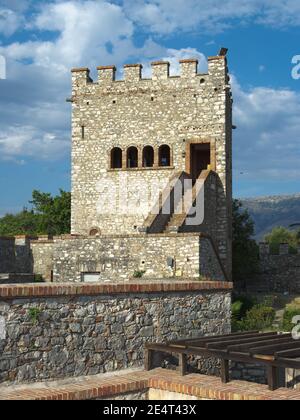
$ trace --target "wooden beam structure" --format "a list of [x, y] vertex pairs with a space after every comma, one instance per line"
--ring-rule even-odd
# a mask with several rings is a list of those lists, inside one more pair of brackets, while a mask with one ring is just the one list
[[274, 390], [278, 388], [279, 380], [279, 369], [282, 368], [300, 369], [300, 341], [293, 339], [292, 334], [280, 334], [275, 332], [261, 333], [257, 331], [250, 332], [230, 334], [219, 336], [213, 336], [171, 341], [165, 344], [160, 344], [150, 343], [146, 344], [145, 361], [145, 369], [150, 370], [154, 368], [153, 363], [153, 354], [156, 352], [175, 355], [177, 354], [179, 358], [179, 369], [181, 374], [184, 375], [188, 372], [188, 356], [192, 356], [215, 357], [221, 360], [221, 379], [224, 384], [230, 382], [230, 361], [254, 364], [260, 364], [267, 367], [267, 374], [269, 389]]

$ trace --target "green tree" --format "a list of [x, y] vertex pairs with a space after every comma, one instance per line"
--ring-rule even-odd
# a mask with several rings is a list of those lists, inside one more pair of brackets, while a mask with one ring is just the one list
[[253, 238], [254, 234], [254, 223], [249, 214], [248, 211], [242, 208], [242, 203], [238, 200], [234, 200], [233, 203], [233, 281], [244, 281], [249, 280], [258, 272], [259, 262], [259, 250], [257, 244]]
[[281, 243], [288, 243], [290, 248], [290, 252], [296, 252], [297, 250], [297, 246], [300, 241], [299, 240], [299, 232], [293, 232], [283, 227], [275, 227], [272, 231], [272, 232], [265, 236], [265, 241], [270, 244], [271, 253], [279, 253], [279, 247]]
[[19, 235], [44, 235], [42, 234], [57, 235], [70, 233], [71, 208], [71, 194], [62, 190], [61, 189], [59, 195], [53, 197], [48, 193], [44, 193], [35, 190], [32, 194], [32, 200], [29, 202], [33, 205], [31, 211], [25, 208], [20, 212], [16, 214], [8, 214], [1, 218], [0, 219], [0, 235], [10, 236]]
[[22, 211], [16, 214], [8, 214], [1, 218], [0, 219], [0, 235], [4, 236], [27, 235], [36, 235], [39, 231], [40, 221], [40, 217], [32, 211], [28, 211], [27, 209], [23, 209]]
[[40, 216], [40, 224], [39, 228], [41, 232], [45, 232], [48, 234], [57, 235], [71, 232], [70, 231], [71, 211], [71, 194], [60, 189], [60, 194], [54, 197], [53, 197], [48, 193], [43, 193], [34, 189], [32, 196], [32, 201], [30, 202], [33, 206], [33, 210], [35, 214]]

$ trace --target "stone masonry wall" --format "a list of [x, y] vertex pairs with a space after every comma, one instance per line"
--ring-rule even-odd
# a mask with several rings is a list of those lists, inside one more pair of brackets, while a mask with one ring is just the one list
[[133, 277], [137, 271], [142, 274], [144, 278], [192, 278], [197, 279], [201, 276], [214, 280], [226, 280], [218, 259], [215, 252], [208, 239], [197, 234], [165, 234], [159, 235], [110, 236], [97, 238], [85, 238], [61, 239], [55, 240], [53, 249], [54, 271], [54, 282], [82, 282], [82, 273], [99, 273], [99, 281], [112, 281], [127, 280]]
[[37, 275], [41, 275], [44, 281], [52, 281], [53, 273], [53, 256], [54, 240], [40, 240], [38, 241], [31, 241], [31, 247], [33, 263], [33, 272]]
[[0, 347], [0, 382], [7, 385], [97, 374], [142, 365], [144, 344], [149, 341], [165, 342], [167, 340], [215, 334], [224, 334], [230, 332], [231, 283], [195, 283], [157, 284], [145, 286], [134, 284], [122, 287], [94, 287], [90, 285], [82, 286], [36, 286], [34, 290], [24, 285], [24, 290], [0, 287], [0, 316], [1, 324]]
[[[101, 234], [132, 234], [143, 225], [148, 213], [157, 201], [157, 194], [164, 189], [171, 177], [177, 172], [190, 170], [189, 146], [193, 143], [211, 143], [212, 169], [216, 171], [221, 180], [223, 193], [217, 205], [218, 220], [217, 228], [223, 249], [219, 252], [228, 257], [229, 276], [230, 274], [231, 240], [231, 162], [232, 158], [231, 145], [232, 120], [231, 115], [231, 96], [226, 56], [217, 56], [208, 58], [208, 74], [198, 74], [196, 60], [185, 60], [181, 62], [181, 77], [169, 77], [169, 63], [153, 63], [152, 79], [141, 79], [141, 65], [126, 66], [124, 80], [115, 80], [116, 69], [112, 67], [98, 67], [98, 82], [92, 82], [88, 69], [74, 69], [72, 73], [72, 234], [88, 235], [91, 229], [98, 228]], [[114, 200], [115, 194], [112, 185], [119, 191], [127, 193], [135, 212], [110, 210], [105, 213], [101, 207], [106, 196], [111, 204]], [[158, 148], [163, 145], [169, 145], [171, 149], [171, 162], [169, 167], [158, 167]], [[122, 169], [110, 170], [110, 151], [115, 147], [121, 148], [123, 153]], [[138, 168], [126, 169], [126, 151], [131, 146], [137, 147], [139, 152]], [[142, 151], [144, 146], [152, 146], [155, 151], [154, 168], [143, 168]], [[147, 199], [137, 200], [135, 187], [130, 191], [130, 186], [140, 183]], [[158, 182], [159, 186], [151, 194], [150, 187], [152, 181]], [[122, 196], [116, 200], [116, 204], [124, 204], [127, 200]]]
[[28, 274], [32, 272], [32, 257], [30, 247], [30, 237], [24, 236], [18, 236], [14, 237], [0, 237], [0, 273], [21, 273]]
[[282, 244], [280, 247], [280, 253], [276, 255], [270, 253], [269, 245], [265, 243], [260, 243], [260, 269], [255, 278], [245, 284], [247, 285], [241, 285], [237, 284], [237, 287], [242, 288], [246, 287], [249, 292], [263, 292], [267, 293], [269, 292], [299, 294], [300, 292], [300, 249], [297, 254], [290, 254], [288, 244]]

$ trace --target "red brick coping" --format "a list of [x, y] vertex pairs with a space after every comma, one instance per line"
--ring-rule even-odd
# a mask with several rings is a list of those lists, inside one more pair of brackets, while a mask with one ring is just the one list
[[10, 387], [0, 387], [0, 400], [89, 400], [99, 398], [111, 398], [117, 395], [128, 393], [132, 393], [149, 390], [149, 388], [168, 391], [195, 397], [200, 399], [221, 400], [300, 400], [300, 390], [280, 389], [273, 392], [268, 390], [268, 386], [239, 381], [234, 381], [225, 385], [221, 383], [219, 378], [195, 374], [188, 375], [183, 377], [176, 372], [163, 369], [156, 369], [149, 372], [138, 371], [109, 375], [100, 375], [74, 379], [67, 384], [60, 381], [46, 384], [40, 384]]
[[121, 283], [99, 284], [77, 283], [53, 283], [0, 285], [0, 298], [14, 298], [37, 297], [69, 296], [84, 295], [119, 294], [128, 293], [146, 293], [169, 292], [186, 292], [199, 291], [222, 290], [232, 290], [233, 284], [229, 282], [197, 281], [164, 281], [156, 282], [148, 280], [150, 282], [142, 281], [132, 281]]

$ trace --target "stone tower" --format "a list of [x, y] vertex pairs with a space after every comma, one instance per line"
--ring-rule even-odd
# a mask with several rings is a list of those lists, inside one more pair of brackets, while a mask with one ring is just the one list
[[[178, 233], [200, 232], [210, 235], [229, 276], [231, 272], [232, 134], [232, 102], [226, 55], [223, 50], [218, 56], [208, 58], [208, 74], [197, 74], [198, 61], [193, 59], [180, 61], [181, 75], [170, 77], [168, 62], [152, 62], [152, 79], [142, 79], [142, 66], [138, 64], [124, 65], [124, 80], [116, 80], [116, 68], [112, 66], [98, 67], [98, 79], [95, 83], [90, 77], [90, 71], [86, 68], [72, 69], [72, 234], [92, 236]], [[190, 178], [194, 184], [197, 179], [203, 179], [205, 204], [204, 219], [198, 226], [187, 226], [185, 212], [175, 212], [176, 202], [170, 208], [170, 214], [166, 215], [161, 211], [163, 192], [170, 184], [169, 193], [171, 197], [175, 183]], [[134, 201], [133, 208], [140, 208], [137, 212], [119, 210], [126, 201]], [[145, 192], [147, 200], [136, 198], [138, 186]], [[154, 215], [148, 211], [153, 207], [158, 207], [158, 214]], [[107, 211], [104, 201], [114, 204]]]

